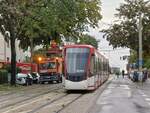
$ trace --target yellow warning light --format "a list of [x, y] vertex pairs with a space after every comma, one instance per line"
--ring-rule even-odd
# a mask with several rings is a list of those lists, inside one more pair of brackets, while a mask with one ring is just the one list
[[42, 59], [40, 56], [38, 59], [39, 63]]
[[56, 57], [56, 60], [58, 60], [58, 57]]

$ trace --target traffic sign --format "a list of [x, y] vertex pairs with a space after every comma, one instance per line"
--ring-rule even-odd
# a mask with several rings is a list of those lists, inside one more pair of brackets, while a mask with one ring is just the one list
[[142, 60], [137, 60], [137, 64], [138, 66], [142, 66], [144, 63], [144, 61]]

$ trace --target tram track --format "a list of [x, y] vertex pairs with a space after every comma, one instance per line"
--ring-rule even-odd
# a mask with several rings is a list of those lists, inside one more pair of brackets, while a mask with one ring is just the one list
[[55, 112], [55, 113], [59, 113], [69, 106], [70, 105], [82, 97], [84, 94], [81, 94], [81, 95], [74, 99], [70, 102], [68, 103], [63, 107]]
[[[11, 93], [7, 95], [3, 95], [2, 98], [0, 95], [1, 99], [0, 97], [0, 103], [7, 101], [10, 101], [8, 100], [13, 99], [23, 97], [29, 96], [29, 94], [34, 94], [32, 95], [36, 94], [42, 90], [45, 90], [43, 89], [47, 90], [49, 88], [47, 87], [52, 88], [58, 87], [58, 85], [56, 86], [54, 85], [52, 86], [48, 87], [50, 86], [41, 87], [37, 86], [39, 87], [32, 87], [29, 89], [24, 91], [24, 90], [19, 91], [19, 93], [18, 94], [14, 93]], [[34, 89], [31, 89], [32, 88]]]
[[[55, 94], [51, 95], [52, 98], [48, 100], [48, 99], [40, 97], [41, 98], [37, 98], [40, 99], [36, 101], [36, 99], [35, 99], [23, 104], [24, 103], [17, 104], [19, 105], [15, 104], [14, 106], [10, 106], [5, 109], [1, 110], [0, 111], [2, 113], [21, 113], [19, 112], [26, 113], [43, 113], [42, 109], [43, 110], [55, 109], [55, 113], [59, 113], [66, 108], [71, 104], [73, 103], [82, 97], [85, 94], [64, 93], [59, 93], [57, 96], [55, 92]], [[50, 95], [45, 93], [45, 97], [47, 97], [46, 95]], [[51, 113], [51, 111], [49, 112], [43, 112], [46, 113]], [[30, 106], [34, 106], [35, 107], [30, 107]]]
[[[59, 97], [47, 103], [40, 106], [33, 110], [29, 112], [26, 113], [38, 113], [36, 112], [41, 113], [43, 112], [40, 112], [40, 110], [45, 109], [51, 109], [49, 108], [53, 107], [53, 110], [56, 106], [56, 110], [53, 112], [58, 113], [59, 113], [66, 108], [71, 104], [73, 103], [82, 97], [84, 94], [79, 94], [76, 98], [76, 95], [74, 94], [66, 94], [64, 95]], [[67, 97], [71, 96], [74, 95], [74, 98], [73, 99], [68, 101], [65, 103], [58, 102], [61, 100], [66, 99], [67, 99]], [[57, 109], [57, 106], [61, 106], [61, 108]], [[47, 113], [46, 111], [45, 113]]]
[[[14, 94], [16, 94], [16, 92], [21, 92], [32, 91], [30, 90], [31, 88], [33, 92], [33, 90], [36, 90], [40, 88], [39, 85], [35, 85], [33, 86], [27, 86], [26, 88], [26, 86], [18, 90], [14, 90], [0, 95], [0, 99], [1, 99], [8, 96], [8, 97]], [[35, 89], [32, 89], [33, 87]]]
[[[30, 101], [26, 103], [20, 103], [19, 105], [15, 104], [14, 106], [9, 106], [8, 108], [4, 109], [3, 110], [3, 111], [0, 110], [1, 113], [21, 113], [19, 112], [24, 111], [24, 113], [29, 113], [25, 111], [27, 110], [23, 108], [25, 107], [29, 108], [27, 107], [31, 105], [31, 107], [33, 103], [37, 102], [41, 102], [42, 101], [42, 97], [39, 98], [38, 97], [36, 101], [36, 99]], [[58, 98], [54, 99], [52, 97], [52, 101], [51, 99], [47, 104], [53, 103], [53, 102], [62, 98], [66, 96], [67, 95], [69, 94], [64, 94], [58, 95], [56, 96], [56, 93], [55, 95], [56, 97]], [[38, 108], [38, 109], [34, 109], [34, 111], [33, 110], [30, 112], [36, 112], [37, 110], [42, 108], [43, 107], [47, 105], [45, 104], [39, 107]], [[49, 93], [47, 93], [47, 95], [46, 94], [42, 96], [48, 97], [47, 96], [48, 94], [49, 96]]]
[[29, 112], [26, 113], [35, 113], [39, 110], [51, 104], [52, 104], [57, 101], [67, 96], [69, 94], [64, 94], [66, 95], [63, 95], [45, 104], [40, 106], [40, 107], [37, 108]]
[[8, 109], [14, 106], [19, 104], [19, 105], [23, 104], [27, 101], [31, 100], [44, 95], [49, 94], [55, 91], [57, 91], [61, 88], [59, 87], [53, 89], [40, 93], [39, 93], [30, 97], [27, 97], [23, 99], [19, 100], [15, 102], [13, 102], [9, 104], [7, 104], [3, 106], [1, 106], [2, 105], [0, 102], [0, 107], [0, 111], [4, 109], [7, 109], [8, 107]]

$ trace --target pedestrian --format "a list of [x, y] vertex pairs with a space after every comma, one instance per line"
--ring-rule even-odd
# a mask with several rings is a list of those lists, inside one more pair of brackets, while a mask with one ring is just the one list
[[143, 82], [147, 80], [148, 74], [147, 68], [144, 68], [143, 71], [143, 79], [142, 80]]
[[122, 70], [122, 76], [124, 79], [125, 72], [126, 71]]

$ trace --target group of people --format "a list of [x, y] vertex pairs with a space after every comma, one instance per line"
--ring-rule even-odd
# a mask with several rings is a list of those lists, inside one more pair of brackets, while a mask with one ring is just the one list
[[[124, 79], [125, 73], [125, 71], [123, 69], [121, 74]], [[115, 74], [117, 75], [117, 78], [119, 78], [119, 74]]]
[[[148, 76], [148, 72], [147, 69], [143, 69], [141, 74], [138, 70], [133, 70], [129, 73], [128, 77], [133, 81], [135, 82], [138, 81], [143, 81], [143, 82], [147, 80]], [[122, 75], [122, 78], [126, 77], [125, 76], [125, 72], [123, 69], [121, 73], [122, 74], [116, 74], [118, 79], [119, 77], [119, 75]]]

